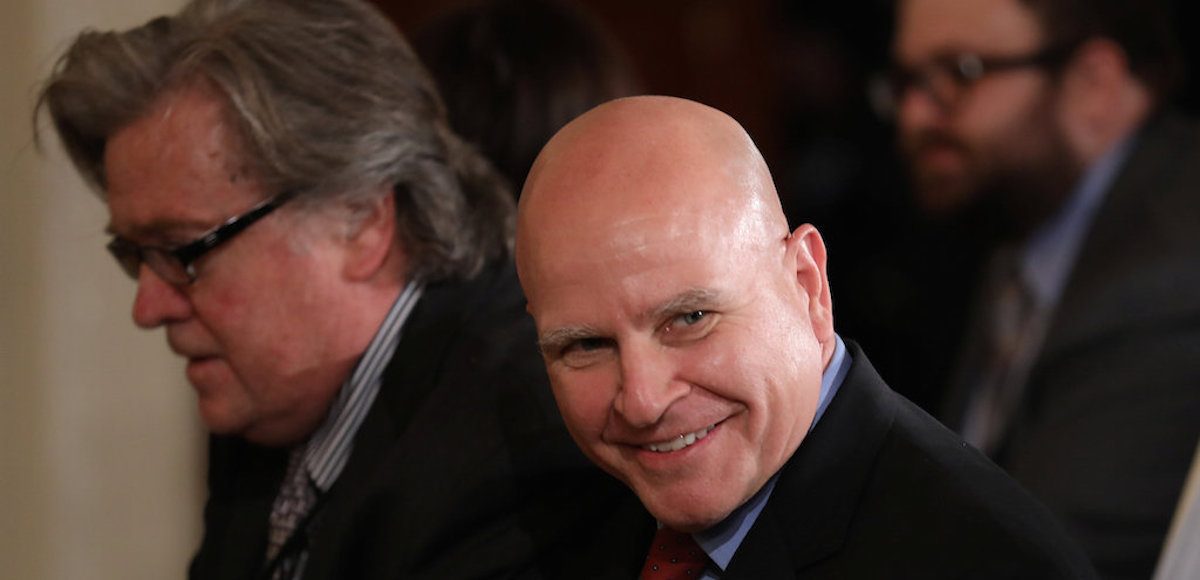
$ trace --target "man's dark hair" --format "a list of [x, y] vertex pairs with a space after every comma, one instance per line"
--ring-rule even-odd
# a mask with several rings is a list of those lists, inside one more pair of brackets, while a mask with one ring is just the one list
[[435, 77], [447, 105], [453, 129], [476, 146], [509, 178], [517, 193], [539, 151], [557, 130], [580, 114], [606, 101], [632, 93], [633, 84], [618, 46], [605, 29], [582, 8], [557, 0], [489, 0], [470, 4], [440, 17], [414, 35], [414, 46]]
[[1169, 99], [1178, 87], [1183, 73], [1181, 50], [1170, 20], [1171, 8], [1161, 0], [1019, 0], [1036, 15], [1043, 29], [1047, 46], [1062, 46], [1097, 38], [1107, 38], [1118, 44], [1126, 53], [1132, 73], [1153, 92], [1159, 103]]

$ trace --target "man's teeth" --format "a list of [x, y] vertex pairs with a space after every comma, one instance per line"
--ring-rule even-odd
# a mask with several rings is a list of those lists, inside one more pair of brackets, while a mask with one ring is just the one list
[[646, 445], [642, 448], [655, 452], [663, 453], [668, 452], [677, 451], [689, 446], [702, 439], [715, 427], [715, 423], [694, 432], [683, 434], [672, 440]]

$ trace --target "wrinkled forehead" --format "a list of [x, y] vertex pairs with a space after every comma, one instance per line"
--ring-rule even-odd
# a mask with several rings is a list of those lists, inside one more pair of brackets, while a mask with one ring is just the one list
[[[541, 298], [541, 291], [548, 288], [575, 285], [589, 286], [600, 281], [634, 278], [652, 270], [698, 274], [709, 271], [728, 271], [727, 262], [737, 256], [745, 257], [752, 246], [764, 245], [772, 234], [760, 218], [765, 212], [756, 207], [758, 196], [720, 195], [720, 188], [730, 185], [713, 182], [695, 184], [690, 196], [662, 191], [667, 184], [645, 183], [643, 193], [635, 195], [628, 191], [592, 191], [585, 195], [548, 196], [524, 208], [518, 228], [517, 251], [518, 267], [531, 304]], [[700, 283], [704, 280], [692, 280], [688, 283]]]

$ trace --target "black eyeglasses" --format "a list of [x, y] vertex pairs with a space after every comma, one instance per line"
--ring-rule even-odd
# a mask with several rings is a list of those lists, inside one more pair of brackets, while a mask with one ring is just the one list
[[193, 241], [174, 248], [143, 246], [117, 236], [107, 244], [107, 248], [127, 275], [136, 280], [139, 274], [140, 266], [144, 263], [163, 280], [173, 285], [186, 285], [194, 281], [196, 277], [194, 262], [207, 253], [228, 241], [254, 223], [269, 214], [292, 197], [292, 192], [284, 192], [257, 205], [243, 214], [233, 217]]
[[969, 88], [987, 75], [1022, 68], [1037, 68], [1056, 69], [1069, 62], [1079, 43], [1067, 43], [1054, 46], [1026, 55], [990, 57], [972, 53], [964, 53], [937, 58], [926, 64], [915, 67], [896, 66], [882, 82], [877, 81], [872, 88], [872, 100], [878, 112], [889, 117], [895, 114], [904, 96], [911, 90], [915, 88], [924, 92], [942, 112], [953, 111], [959, 104]]

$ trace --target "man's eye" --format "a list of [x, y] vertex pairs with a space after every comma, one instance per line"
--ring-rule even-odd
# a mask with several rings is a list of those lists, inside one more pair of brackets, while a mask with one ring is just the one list
[[596, 338], [585, 338], [574, 341], [563, 350], [577, 350], [586, 352], [598, 350], [605, 347], [605, 343], [604, 339]]
[[560, 350], [559, 359], [568, 366], [574, 368], [582, 368], [600, 361], [613, 352], [614, 342], [610, 339], [595, 337], [576, 339], [569, 343]]
[[664, 340], [678, 342], [695, 340], [703, 337], [711, 330], [716, 317], [711, 311], [697, 310], [677, 315], [668, 321], [662, 330], [665, 335]]

